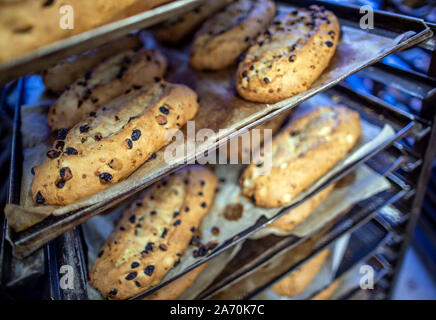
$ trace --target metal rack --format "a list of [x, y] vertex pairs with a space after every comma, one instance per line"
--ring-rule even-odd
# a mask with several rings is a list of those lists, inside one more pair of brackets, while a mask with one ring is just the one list
[[[418, 45], [432, 52], [432, 61], [427, 75], [400, 69], [380, 63], [364, 68], [359, 74], [402, 91], [423, 101], [421, 111], [415, 115], [392, 106], [373, 95], [357, 93], [343, 82], [331, 90], [346, 96], [357, 97], [366, 103], [371, 111], [388, 119], [402, 122], [406, 119], [413, 119], [414, 125], [402, 131], [389, 143], [351, 166], [348, 171], [351, 171], [359, 164], [364, 162], [379, 173], [387, 177], [391, 183], [391, 189], [357, 204], [338, 220], [305, 238], [270, 236], [260, 241], [247, 240], [238, 258], [231, 261], [215, 282], [197, 297], [201, 299], [224, 296], [228, 298], [251, 298], [302, 264], [343, 234], [354, 232], [358, 234], [370, 224], [386, 231], [389, 237], [382, 240], [376, 247], [357, 261], [365, 261], [377, 267], [377, 289], [371, 297], [379, 298], [389, 298], [392, 294], [406, 250], [410, 243], [419, 214], [426, 188], [431, 166], [436, 154], [436, 138], [436, 110], [433, 106], [436, 102], [436, 38], [434, 37]], [[48, 298], [53, 299], [87, 299], [87, 272], [85, 254], [80, 226], [66, 232], [25, 259], [18, 259], [12, 256], [10, 246], [6, 241], [7, 225], [5, 220], [2, 226], [0, 282], [6, 292], [34, 278], [49, 276]], [[262, 273], [262, 269], [270, 260], [288, 256], [287, 263], [267, 277], [257, 277], [262, 279], [255, 289], [246, 290], [243, 285], [249, 278]], [[65, 264], [73, 265], [77, 276], [75, 289], [71, 291], [61, 290], [59, 286], [59, 267]], [[10, 198], [19, 195], [20, 173], [11, 172], [8, 195], [10, 203], [17, 203], [17, 199]], [[19, 80], [16, 84], [18, 95], [16, 102], [14, 125], [17, 131], [19, 126], [19, 110], [25, 91], [25, 80]], [[357, 262], [347, 264], [345, 262], [336, 276], [340, 277], [353, 267]], [[307, 246], [306, 253], [296, 258], [290, 258], [295, 250]], [[206, 259], [210, 259], [233, 244], [223, 244]], [[14, 164], [21, 162], [19, 153], [13, 153], [11, 169], [16, 168]], [[246, 237], [262, 227], [261, 222], [245, 233]], [[359, 293], [357, 288], [342, 297], [349, 298]], [[11, 143], [20, 150], [19, 140]], [[339, 6], [343, 11], [352, 10], [347, 6]], [[428, 24], [432, 30], [436, 32], [436, 26]], [[388, 212], [384, 211], [387, 206], [392, 209]], [[323, 1], [314, 1], [324, 5]], [[326, 4], [334, 7], [339, 5]]]

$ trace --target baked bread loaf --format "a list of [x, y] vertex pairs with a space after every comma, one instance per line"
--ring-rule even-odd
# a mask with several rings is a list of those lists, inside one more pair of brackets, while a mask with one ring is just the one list
[[274, 2], [270, 0], [239, 0], [228, 6], [224, 10], [205, 22], [195, 36], [191, 50], [190, 63], [193, 68], [200, 70], [217, 70], [222, 69], [236, 63], [237, 59], [250, 45], [250, 41], [262, 30], [267, 27], [274, 17], [276, 11]]
[[[171, 2], [171, 0], [125, 0], [121, 1], [115, 0], [62, 0], [25, 0], [8, 3], [0, 3], [0, 48], [0, 63], [28, 53], [40, 47], [51, 43], [83, 32], [152, 8], [165, 3]], [[73, 8], [73, 29], [65, 29], [60, 27], [61, 20], [67, 20], [72, 11], [60, 11], [61, 7], [67, 8], [67, 4]]]
[[208, 265], [209, 261], [204, 263], [192, 270], [158, 290], [147, 296], [142, 299], [145, 300], [173, 300], [177, 299], [180, 295], [193, 285], [195, 281], [199, 275], [204, 269]]
[[53, 131], [63, 128], [69, 129], [79, 122], [90, 116], [94, 115], [96, 110], [110, 101], [135, 87], [148, 86], [156, 80], [159, 82], [167, 67], [167, 61], [165, 57], [157, 51], [145, 50], [142, 49], [137, 52], [130, 50], [118, 54], [110, 58], [96, 67], [92, 72], [88, 72], [84, 77], [80, 78], [67, 90], [50, 106], [48, 116], [48, 123]]
[[333, 282], [326, 288], [314, 296], [313, 296], [311, 300], [329, 300], [332, 295], [339, 286], [340, 282], [340, 279], [338, 279]]
[[194, 117], [198, 109], [197, 94], [184, 85], [171, 84], [162, 82], [157, 83], [146, 89], [133, 88], [129, 94], [119, 97], [106, 106], [99, 109], [94, 117], [90, 117], [79, 123], [70, 130], [62, 129], [58, 130], [58, 139], [53, 143], [53, 148], [47, 152], [47, 157], [39, 166], [34, 168], [34, 179], [32, 183], [32, 196], [36, 203], [40, 204], [65, 205], [98, 192], [128, 176], [160, 149], [170, 142], [165, 140], [165, 135], [168, 130], [181, 128], [186, 122]]
[[302, 266], [298, 268], [289, 275], [285, 277], [270, 288], [279, 295], [283, 296], [287, 296], [291, 297], [302, 293], [318, 273], [325, 261], [329, 255], [330, 251], [329, 249], [325, 249], [312, 258], [308, 261]]
[[255, 43], [247, 52], [244, 59], [239, 63], [236, 75], [236, 88], [240, 96], [247, 100], [266, 103], [274, 103], [307, 90], [326, 68], [334, 54], [340, 35], [340, 28], [338, 20], [334, 14], [317, 6], [311, 6], [310, 9], [302, 9], [293, 11], [276, 19], [267, 30], [258, 36]]
[[205, 2], [193, 10], [181, 16], [177, 16], [168, 20], [164, 23], [159, 25], [153, 29], [154, 34], [157, 40], [161, 42], [175, 45], [181, 42], [194, 32], [196, 28], [204, 22], [208, 18], [235, 0], [206, 0]]
[[334, 187], [334, 184], [332, 184], [326, 188], [312, 197], [301, 204], [267, 226], [267, 228], [272, 228], [287, 232], [292, 230], [298, 225], [305, 221], [308, 216], [326, 199], [328, 195]]
[[185, 168], [168, 178], [153, 185], [141, 200], [132, 204], [130, 208], [125, 212], [102, 249], [97, 260], [90, 273], [90, 284], [98, 290], [105, 298], [114, 299], [126, 299], [136, 295], [160, 283], [167, 272], [178, 264], [180, 257], [188, 245], [203, 216], [208, 212], [212, 202], [217, 184], [217, 180], [213, 173], [204, 167], [195, 166]]
[[132, 49], [142, 48], [142, 43], [136, 35], [130, 34], [129, 35], [105, 44], [93, 50], [91, 50], [72, 59], [66, 59], [46, 70], [42, 71], [42, 78], [46, 89], [56, 93], [64, 91], [66, 88], [79, 78], [82, 77], [90, 70], [107, 58], [118, 53]]
[[286, 128], [273, 138], [271, 147], [272, 167], [270, 172], [265, 172], [264, 166], [255, 159], [243, 173], [240, 178], [243, 194], [252, 200], [256, 205], [264, 207], [278, 207], [288, 204], [301, 192], [307, 188], [326, 173], [350, 151], [356, 143], [361, 133], [361, 128], [359, 114], [343, 106], [328, 106], [317, 108], [296, 120], [292, 121]]

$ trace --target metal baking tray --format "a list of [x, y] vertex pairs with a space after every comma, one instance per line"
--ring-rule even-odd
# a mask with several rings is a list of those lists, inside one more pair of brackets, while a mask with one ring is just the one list
[[[14, 253], [19, 256], [25, 256], [32, 252], [54, 238], [80, 224], [91, 217], [105, 210], [179, 168], [184, 165], [174, 165], [162, 170], [158, 170], [149, 175], [143, 185], [133, 188], [108, 201], [102, 202], [56, 217], [51, 216], [40, 223], [20, 233], [11, 232], [11, 241], [14, 247]], [[375, 31], [384, 35], [397, 36], [411, 30], [415, 32], [412, 36], [410, 33], [391, 50], [379, 56], [369, 63], [364, 63], [350, 74], [356, 72], [381, 59], [386, 55], [411, 46], [431, 36], [431, 30], [420, 20], [392, 14], [375, 12]], [[299, 103], [322, 91], [334, 86], [349, 74], [323, 85], [319, 88], [301, 96], [298, 100], [269, 113], [264, 114], [257, 119], [246, 123], [230, 134], [209, 145], [207, 150], [213, 150], [226, 142], [231, 138], [235, 137], [269, 120], [277, 115], [293, 108]], [[387, 141], [383, 148], [407, 134], [415, 126], [420, 126], [417, 119], [392, 108], [381, 101], [372, 101], [364, 96], [365, 103], [379, 106], [373, 113], [381, 112], [386, 117], [378, 122], [388, 121], [390, 115], [400, 119], [399, 130], [392, 141]], [[343, 25], [356, 25], [360, 17], [359, 10], [355, 8], [321, 2], [328, 8], [334, 11], [340, 18]], [[348, 172], [355, 166], [379, 151], [375, 149], [366, 156], [352, 164], [344, 173]], [[260, 224], [245, 233], [239, 235], [239, 241], [264, 225]], [[311, 3], [320, 3], [316, 1], [303, 2], [299, 1], [290, 1], [285, 3], [307, 6]], [[196, 154], [186, 158], [186, 163], [203, 154], [206, 150], [197, 150]], [[16, 141], [20, 139], [18, 126], [14, 134]], [[223, 248], [231, 246], [235, 242], [230, 240]], [[14, 146], [12, 152], [21, 153], [20, 149]], [[22, 163], [15, 163], [15, 168], [19, 168]], [[347, 91], [343, 87], [341, 91]], [[370, 110], [375, 106], [369, 106]]]
[[135, 15], [97, 28], [48, 45], [44, 46], [16, 59], [7, 61], [0, 65], [0, 85], [31, 72], [43, 70], [49, 67], [60, 60], [86, 51], [97, 47], [105, 43], [116, 39], [134, 30], [145, 28], [163, 21], [175, 15], [183, 14], [199, 5], [203, 0], [177, 0]]

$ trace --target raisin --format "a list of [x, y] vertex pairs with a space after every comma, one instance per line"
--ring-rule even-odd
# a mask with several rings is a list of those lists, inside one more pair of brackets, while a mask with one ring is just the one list
[[190, 210], [190, 209], [187, 205], [185, 208], [185, 212], [189, 212]]
[[75, 148], [71, 147], [67, 147], [65, 153], [69, 155], [77, 155], [78, 153], [78, 152]]
[[90, 112], [89, 115], [90, 117], [94, 117], [95, 118], [96, 116], [96, 112]]
[[161, 112], [166, 115], [170, 114], [169, 113], [169, 109], [165, 106], [162, 106], [159, 108], [160, 112]]
[[95, 134], [94, 137], [95, 141], [99, 141], [103, 139], [103, 137], [101, 133], [99, 132]]
[[154, 77], [154, 80], [156, 83], [161, 81], [161, 78], [159, 77]]
[[148, 242], [145, 248], [146, 253], [150, 252], [148, 251], [152, 252], [153, 251], [154, 243], [152, 242]]
[[55, 158], [59, 157], [61, 152], [54, 150], [49, 150], [47, 153], [47, 157], [51, 159], [55, 159]]
[[180, 259], [179, 259], [175, 261], [173, 265], [173, 267], [176, 267], [179, 263], [180, 265]]
[[132, 269], [136, 268], [140, 265], [139, 262], [134, 261], [133, 263], [132, 261], [131, 267]]
[[329, 41], [327, 41], [324, 43], [328, 46], [326, 47], [332, 47], [333, 46], [333, 42]]
[[65, 185], [65, 181], [63, 179], [59, 179], [56, 183], [56, 185], [55, 183], [56, 187], [60, 189], [64, 187]]
[[65, 146], [65, 142], [60, 140], [61, 141], [57, 141], [55, 147], [56, 150], [63, 150], [64, 146]]
[[62, 167], [60, 170], [60, 177], [65, 181], [66, 181], [70, 180], [73, 176], [71, 171], [69, 167]]
[[150, 265], [148, 266], [144, 269], [144, 273], [149, 276], [151, 276], [154, 271], [155, 268], [154, 265]]
[[248, 75], [247, 71], [243, 71], [242, 73], [242, 77], [247, 77]]
[[135, 277], [136, 279], [137, 273], [138, 272], [132, 272], [128, 274], [125, 278], [127, 280], [133, 280]]
[[201, 205], [202, 208], [206, 208], [207, 206], [206, 202], [202, 202]]
[[80, 126], [79, 131], [80, 129], [80, 133], [85, 133], [89, 131], [90, 129], [90, 128], [88, 124], [84, 124], [86, 125]]
[[99, 174], [99, 176], [100, 182], [103, 183], [109, 183], [112, 179], [113, 178], [111, 174], [106, 172]]
[[293, 54], [292, 53], [289, 57], [289, 62], [294, 62], [295, 61], [295, 57], [297, 57]]
[[268, 77], [264, 77], [266, 78], [263, 78], [264, 82], [266, 83], [270, 83], [270, 79]]
[[45, 199], [39, 191], [36, 195], [36, 202], [39, 204], [44, 204], [45, 200]]
[[167, 236], [168, 229], [166, 228], [165, 227], [161, 235], [161, 238], [165, 238], [166, 234]]
[[117, 294], [117, 290], [118, 289], [114, 288], [109, 292], [109, 295], [114, 296]]
[[173, 218], [177, 217], [178, 215], [179, 217], [180, 212], [179, 211], [175, 211], [173, 214]]
[[136, 217], [137, 216], [134, 215], [130, 216], [129, 220], [131, 223], [135, 223], [136, 219]]
[[180, 225], [181, 224], [181, 220], [179, 219], [175, 221], [173, 225], [176, 226]]
[[195, 232], [195, 227], [193, 227], [195, 226], [191, 227], [190, 231], [193, 232]]
[[133, 148], [133, 144], [131, 140], [129, 139], [125, 139], [126, 147], [127, 145], [128, 149], [132, 149]]
[[133, 85], [133, 89], [135, 90], [139, 90], [143, 87], [140, 85]]
[[134, 129], [131, 136], [131, 140], [136, 141], [140, 138], [141, 134], [141, 131], [139, 129], [135, 129], [135, 131]]

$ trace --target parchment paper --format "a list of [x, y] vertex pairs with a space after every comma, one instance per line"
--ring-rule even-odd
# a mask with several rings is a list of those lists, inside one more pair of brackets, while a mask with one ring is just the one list
[[339, 238], [331, 245], [330, 244], [331, 251], [328, 257], [317, 274], [303, 292], [294, 296], [281, 296], [276, 293], [269, 287], [258, 295], [256, 299], [277, 300], [302, 300], [309, 299], [314, 294], [322, 288], [328, 285], [334, 278], [334, 276], [338, 269], [349, 242], [350, 234], [346, 234]]
[[332, 220], [347, 209], [357, 203], [389, 188], [390, 184], [386, 178], [380, 175], [365, 165], [360, 165], [352, 174], [352, 179], [351, 183], [335, 186], [327, 197], [305, 220], [290, 231], [285, 231], [274, 228], [264, 228], [255, 234], [250, 238], [257, 239], [272, 234], [279, 236], [294, 235], [300, 237], [305, 237], [315, 230], [317, 230]]
[[[274, 110], [286, 106], [295, 105], [331, 85], [335, 82], [350, 75], [366, 64], [375, 62], [392, 49], [403, 37], [392, 39], [369, 33], [343, 25], [341, 38], [336, 54], [329, 67], [319, 79], [315, 82], [310, 90], [274, 105], [247, 102], [236, 96], [233, 81], [235, 67], [218, 72], [195, 72], [188, 66], [188, 51], [162, 48], [170, 63], [167, 80], [186, 84], [196, 91], [200, 97], [200, 109], [195, 119], [196, 131], [202, 128], [210, 128], [216, 132], [215, 136], [203, 142], [196, 143], [196, 151], [189, 154], [184, 157], [177, 158], [171, 163], [165, 163], [163, 157], [163, 150], [157, 152], [157, 159], [147, 162], [139, 168], [127, 179], [96, 194], [63, 207], [45, 206], [35, 206], [30, 199], [30, 168], [40, 163], [41, 157], [48, 149], [49, 137], [42, 133], [46, 133], [46, 120], [41, 117], [35, 117], [28, 121], [34, 125], [30, 128], [23, 126], [22, 136], [33, 136], [38, 130], [37, 143], [33, 146], [23, 145], [25, 158], [23, 169], [22, 196], [20, 206], [8, 205], [5, 211], [10, 226], [17, 231], [21, 231], [51, 215], [62, 215], [73, 211], [79, 214], [78, 210], [99, 203], [104, 203], [108, 206], [116, 205], [110, 201], [116, 196], [123, 195], [124, 198], [138, 190], [139, 186], [144, 187], [149, 184], [151, 179], [162, 175], [179, 163], [191, 159], [196, 154], [200, 155], [205, 150], [213, 146], [217, 139], [223, 139], [235, 130], [242, 128]], [[24, 109], [21, 116], [26, 117]], [[218, 134], [217, 129], [222, 129]]]
[[[95, 263], [98, 253], [113, 230], [117, 220], [121, 217], [122, 213], [129, 205], [132, 201], [125, 201], [107, 214], [95, 216], [82, 224], [84, 237], [87, 248], [88, 260], [88, 272]], [[211, 284], [216, 277], [220, 274], [227, 264], [235, 255], [239, 250], [243, 242], [213, 258], [213, 262], [208, 264], [205, 268], [199, 275], [192, 286], [185, 291], [178, 299], [193, 299]], [[162, 280], [165, 281], [180, 273], [187, 267], [195, 263], [197, 259], [193, 258], [193, 250], [198, 249], [194, 246], [188, 246], [186, 250], [186, 255], [180, 258], [180, 263], [177, 267], [170, 270]], [[87, 290], [89, 299], [96, 300], [104, 299], [98, 291], [88, 284]], [[209, 226], [202, 223], [200, 227], [200, 240], [203, 244], [207, 242], [202, 235]]]

